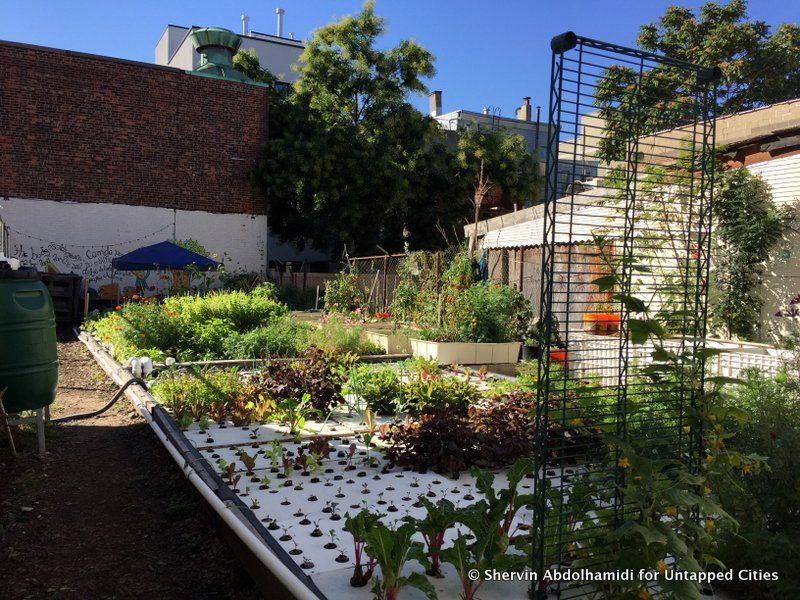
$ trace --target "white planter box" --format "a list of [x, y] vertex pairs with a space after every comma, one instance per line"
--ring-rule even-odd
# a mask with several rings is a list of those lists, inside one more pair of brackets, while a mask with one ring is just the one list
[[407, 335], [387, 333], [376, 331], [365, 330], [363, 333], [366, 340], [383, 349], [386, 354], [411, 354], [411, 346]]
[[454, 363], [465, 365], [486, 365], [518, 362], [522, 342], [496, 343], [474, 343], [438, 342], [409, 338], [412, 355], [438, 360], [439, 365], [446, 365]]

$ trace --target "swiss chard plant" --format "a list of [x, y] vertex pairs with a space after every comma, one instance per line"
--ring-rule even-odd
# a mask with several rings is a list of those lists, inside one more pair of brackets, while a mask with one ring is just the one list
[[[495, 569], [502, 571], [519, 571], [529, 564], [523, 553], [508, 553], [514, 533], [512, 529], [515, 516], [522, 507], [532, 503], [532, 496], [518, 493], [519, 483], [526, 474], [532, 472], [534, 462], [530, 459], [525, 458], [517, 461], [508, 471], [508, 486], [496, 492], [493, 487], [494, 476], [473, 468], [473, 474], [476, 478], [476, 488], [484, 495], [481, 500], [457, 511], [456, 522], [472, 531], [474, 539], [470, 542], [461, 531], [452, 546], [441, 552], [442, 560], [453, 565], [459, 576], [462, 586], [462, 599], [473, 600], [484, 582], [482, 575], [486, 570]], [[475, 572], [479, 573], [479, 577], [470, 576]]]
[[425, 518], [414, 521], [424, 540], [430, 561], [430, 566], [426, 573], [431, 576], [441, 577], [440, 558], [446, 532], [454, 525], [456, 518], [455, 505], [448, 500], [442, 499], [435, 503], [423, 495], [418, 498], [427, 511]]
[[381, 571], [381, 576], [374, 578], [372, 590], [376, 597], [385, 600], [397, 600], [401, 587], [408, 586], [417, 588], [429, 598], [435, 600], [437, 596], [434, 587], [424, 574], [415, 571], [407, 575], [401, 573], [409, 560], [415, 560], [428, 569], [429, 563], [421, 543], [411, 540], [416, 531], [414, 524], [406, 522], [393, 530], [378, 522], [365, 533], [366, 544], [365, 550], [368, 555], [375, 560]]
[[366, 544], [366, 535], [379, 521], [381, 515], [373, 513], [365, 509], [354, 516], [346, 515], [344, 529], [352, 535], [354, 546], [354, 559], [355, 563], [353, 575], [351, 576], [350, 583], [353, 587], [361, 587], [365, 586], [373, 574], [376, 564], [375, 560], [369, 556], [365, 565], [364, 560], [364, 548]]

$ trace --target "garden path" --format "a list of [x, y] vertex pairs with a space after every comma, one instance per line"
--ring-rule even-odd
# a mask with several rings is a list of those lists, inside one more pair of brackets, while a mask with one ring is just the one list
[[[223, 541], [217, 536], [199, 501], [144, 421], [124, 399], [106, 413], [95, 418], [50, 426], [47, 432], [48, 455], [40, 459], [35, 455], [36, 441], [32, 431], [14, 431], [20, 455], [14, 460], [4, 439], [0, 444], [0, 588], [5, 599], [47, 598], [215, 598], [248, 599], [260, 597], [256, 587]], [[59, 344], [59, 390], [52, 412], [54, 416], [83, 412], [102, 406], [116, 391], [81, 343], [69, 332], [62, 332]]]

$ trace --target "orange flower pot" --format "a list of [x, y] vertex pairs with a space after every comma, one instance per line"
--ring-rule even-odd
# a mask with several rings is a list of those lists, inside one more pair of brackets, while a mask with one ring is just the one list
[[550, 356], [551, 360], [556, 362], [566, 368], [568, 366], [569, 358], [569, 353], [565, 350], [554, 349], [550, 351]]
[[619, 330], [620, 319], [620, 315], [615, 313], [585, 313], [583, 316], [584, 332], [596, 335], [601, 335], [608, 336], [616, 334]]

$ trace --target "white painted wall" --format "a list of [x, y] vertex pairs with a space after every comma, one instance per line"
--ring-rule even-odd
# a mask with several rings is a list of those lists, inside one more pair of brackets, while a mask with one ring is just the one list
[[[786, 335], [800, 327], [800, 233], [797, 228], [800, 221], [796, 219], [790, 230], [786, 233], [767, 264], [763, 279], [761, 292], [764, 302], [762, 313], [762, 336], [769, 341], [775, 341], [782, 335]], [[774, 203], [779, 206], [790, 205], [800, 201], [800, 154], [746, 166], [751, 173], [759, 175], [771, 187]]]
[[[10, 255], [21, 260], [26, 265], [35, 266], [41, 270], [53, 269], [59, 272], [88, 275], [91, 280], [90, 286], [96, 289], [112, 280], [111, 259], [138, 248], [173, 238], [173, 226], [176, 239], [192, 238], [201, 243], [229, 272], [248, 271], [266, 272], [267, 221], [264, 215], [226, 214], [102, 203], [88, 203], [10, 198], [0, 199], [0, 219], [8, 226]], [[155, 272], [147, 274], [147, 283], [159, 290], [167, 289], [171, 281], [170, 273]], [[134, 285], [134, 277], [129, 273], [116, 273], [121, 288]]]

